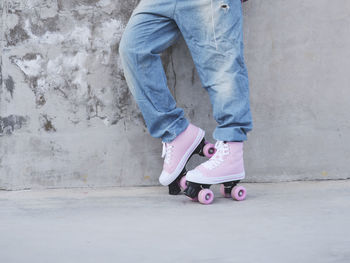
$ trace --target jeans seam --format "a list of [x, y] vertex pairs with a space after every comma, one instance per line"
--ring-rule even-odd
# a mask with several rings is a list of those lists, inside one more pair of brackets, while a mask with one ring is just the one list
[[172, 17], [174, 20], [175, 17], [175, 13], [177, 4], [177, 0], [175, 0], [175, 4], [173, 13]]

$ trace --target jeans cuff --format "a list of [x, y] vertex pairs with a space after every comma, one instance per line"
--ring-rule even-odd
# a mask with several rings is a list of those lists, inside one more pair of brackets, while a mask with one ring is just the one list
[[189, 122], [185, 117], [180, 119], [179, 119], [169, 127], [168, 127], [166, 132], [165, 133], [163, 137], [162, 135], [162, 141], [166, 143], [168, 143], [172, 141], [189, 126]]
[[214, 130], [213, 134], [213, 138], [216, 140], [225, 141], [246, 141], [247, 139], [247, 132], [251, 130], [252, 129], [247, 129], [239, 127], [234, 127], [218, 128], [218, 127]]

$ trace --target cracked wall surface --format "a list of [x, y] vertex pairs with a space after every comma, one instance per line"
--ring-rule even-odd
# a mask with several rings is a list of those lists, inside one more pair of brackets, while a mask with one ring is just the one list
[[[126, 84], [118, 53], [119, 41], [131, 13], [139, 0], [75, 0], [71, 1], [57, 0], [1, 0], [0, 5], [1, 22], [0, 91], [0, 189], [13, 189], [94, 186], [157, 185], [162, 163], [160, 140], [149, 136], [142, 116], [130, 93]], [[254, 127], [245, 146], [247, 181], [276, 181], [349, 178], [350, 140], [350, 106], [349, 43], [350, 3], [346, 0], [340, 0], [337, 5], [330, 5], [327, 0], [293, 1], [252, 0], [244, 4], [245, 55], [249, 73]], [[208, 95], [202, 87], [185, 41], [181, 39], [162, 54], [162, 60], [168, 79], [168, 85], [179, 106], [184, 109], [189, 119], [206, 130], [208, 139], [212, 140], [211, 134], [215, 127]], [[193, 168], [201, 159], [197, 157], [190, 161], [189, 166]], [[231, 5], [218, 1], [219, 5], [228, 12]]]

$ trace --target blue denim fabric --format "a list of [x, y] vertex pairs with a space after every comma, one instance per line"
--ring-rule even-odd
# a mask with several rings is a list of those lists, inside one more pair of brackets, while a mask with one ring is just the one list
[[182, 34], [189, 48], [203, 87], [208, 91], [213, 108], [213, 115], [218, 124], [213, 134], [214, 139], [225, 141], [243, 141], [247, 139], [246, 135], [252, 128], [252, 120], [250, 108], [248, 75], [243, 54], [242, 15], [241, 0], [141, 0], [132, 14], [123, 34], [119, 47], [119, 51], [127, 84], [141, 111], [151, 136], [158, 138], [162, 138], [163, 142], [170, 142], [188, 126], [189, 122], [185, 117], [183, 109], [176, 107], [176, 103], [167, 86], [167, 81], [160, 57], [160, 53], [173, 44], [178, 38]]

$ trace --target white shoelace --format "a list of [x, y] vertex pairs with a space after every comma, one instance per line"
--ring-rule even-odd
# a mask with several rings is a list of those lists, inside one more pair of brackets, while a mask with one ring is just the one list
[[161, 143], [163, 144], [162, 151], [162, 156], [160, 157], [164, 158], [165, 156], [165, 158], [164, 162], [166, 163], [170, 163], [171, 156], [172, 152], [172, 150], [174, 146], [166, 143], [164, 142]]
[[224, 161], [222, 157], [229, 154], [229, 146], [222, 141], [217, 141], [215, 144], [215, 148], [217, 149], [216, 153], [207, 161], [203, 163], [203, 166], [208, 169], [211, 170], [215, 168], [221, 164]]

